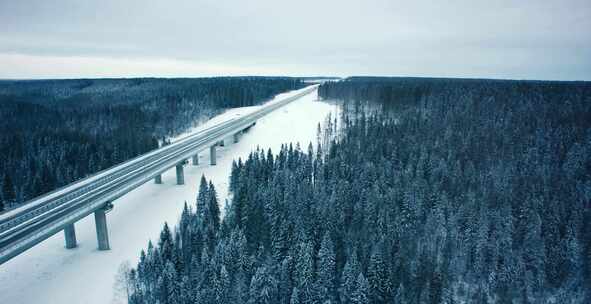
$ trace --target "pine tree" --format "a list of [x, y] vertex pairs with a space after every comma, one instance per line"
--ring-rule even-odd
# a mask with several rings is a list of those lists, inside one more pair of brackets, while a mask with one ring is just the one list
[[342, 293], [341, 302], [346, 304], [349, 303], [353, 303], [353, 295], [357, 287], [357, 279], [360, 273], [360, 266], [356, 258], [356, 254], [352, 254], [347, 261], [344, 268], [341, 281], [341, 285]]
[[524, 218], [526, 227], [525, 231], [525, 235], [523, 239], [523, 257], [525, 268], [525, 281], [528, 297], [538, 292], [539, 292], [545, 281], [544, 263], [545, 257], [544, 246], [544, 242], [542, 238], [541, 225], [541, 220], [539, 214], [535, 209], [533, 201], [525, 202], [524, 210]]
[[198, 286], [199, 293], [199, 297], [203, 303], [215, 303], [216, 299], [216, 294], [217, 268], [218, 265], [215, 264], [215, 259], [210, 255], [207, 247], [204, 246], [201, 259], [202, 263], [202, 272], [200, 275], [199, 288]]
[[220, 212], [219, 205], [217, 197], [217, 193], [214, 186], [210, 180], [209, 184], [208, 203], [208, 207], [209, 214], [211, 218], [209, 221], [210, 221], [210, 225], [212, 225], [215, 232], [219, 231], [220, 223]]
[[288, 246], [290, 241], [289, 230], [289, 226], [288, 221], [285, 221], [282, 216], [276, 215], [273, 219], [272, 231], [271, 238], [271, 243], [273, 251], [273, 256], [280, 262], [285, 256], [287, 252]]
[[312, 303], [315, 299], [316, 294], [315, 291], [314, 260], [313, 248], [310, 243], [300, 243], [299, 245], [298, 256], [296, 257], [295, 278], [299, 292], [299, 298], [302, 303]]
[[291, 291], [291, 296], [289, 304], [299, 304], [301, 303], [299, 299], [299, 292], [297, 288], [298, 287], [294, 287], [292, 293]]
[[217, 280], [216, 293], [216, 304], [229, 304], [236, 303], [232, 297], [232, 288], [229, 274], [224, 265], [222, 265], [220, 270], [219, 279]]
[[278, 287], [279, 299], [280, 303], [288, 304], [290, 299], [290, 295], [294, 287], [292, 278], [293, 266], [293, 259], [288, 256], [282, 261], [279, 269], [278, 278]]
[[186, 304], [192, 303], [193, 299], [191, 285], [189, 277], [185, 275], [183, 275], [180, 284], [180, 294], [179, 303]]
[[162, 258], [166, 261], [170, 261], [172, 257], [173, 253], [173, 241], [171, 233], [168, 224], [165, 222], [164, 226], [160, 234], [159, 243], [158, 241], [158, 246], [160, 249], [161, 254]]
[[196, 200], [196, 212], [198, 216], [198, 218], [201, 222], [205, 222], [205, 216], [206, 210], [208, 203], [209, 198], [208, 197], [209, 192], [207, 180], [206, 180], [204, 175], [202, 175], [200, 182], [197, 199]]
[[233, 159], [230, 177], [230, 181], [228, 189], [231, 192], [237, 192], [237, 190], [239, 179], [239, 175], [240, 169], [241, 169], [235, 159], [234, 161]]
[[570, 276], [576, 283], [581, 284], [579, 278], [583, 277], [580, 274], [583, 269], [583, 251], [579, 242], [578, 235], [578, 231], [579, 227], [577, 219], [578, 215], [573, 215], [567, 226], [566, 237], [565, 241], [566, 249], [566, 255], [568, 263], [568, 268]]
[[388, 302], [388, 298], [392, 288], [387, 270], [388, 268], [384, 261], [382, 250], [383, 245], [379, 244], [374, 249], [370, 259], [368, 269], [369, 295], [372, 303], [383, 303]]
[[333, 243], [328, 233], [326, 233], [323, 239], [319, 253], [318, 274], [318, 283], [320, 290], [321, 302], [331, 301], [331, 302], [335, 301], [335, 280], [337, 276], [334, 248]]
[[356, 287], [356, 288], [352, 295], [351, 303], [356, 304], [368, 304], [370, 303], [369, 296], [369, 283], [362, 273], [360, 273], [357, 278]]
[[234, 291], [233, 298], [237, 304], [244, 304], [248, 303], [250, 294], [249, 285], [245, 273], [241, 268], [236, 275]]
[[174, 266], [171, 262], [167, 262], [165, 266], [164, 271], [162, 275], [162, 295], [163, 303], [167, 303], [174, 304], [180, 303], [181, 294], [180, 285], [180, 281], [177, 277], [177, 273]]
[[266, 266], [260, 266], [257, 270], [252, 278], [250, 286], [250, 296], [249, 303], [258, 304], [258, 303], [265, 304], [270, 304], [277, 303], [277, 294], [278, 296], [277, 282], [272, 274], [267, 270]]

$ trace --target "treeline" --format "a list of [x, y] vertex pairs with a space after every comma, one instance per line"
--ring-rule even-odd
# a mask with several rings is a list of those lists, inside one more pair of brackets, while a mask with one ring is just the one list
[[256, 151], [246, 160], [235, 162], [230, 178], [231, 202], [221, 220], [214, 188], [203, 179], [195, 208], [186, 207], [174, 232], [165, 226], [157, 246], [150, 245], [128, 277], [129, 303], [587, 303], [591, 302], [591, 118], [591, 83], [576, 83], [424, 79], [357, 79], [321, 85], [319, 93], [322, 98], [384, 104], [383, 115], [367, 116], [362, 106], [352, 107], [332, 145], [302, 152], [299, 147], [284, 146], [278, 155]]
[[30, 81], [0, 81], [0, 190], [0, 210], [16, 206], [32, 198], [153, 149], [169, 137], [180, 133], [226, 108], [256, 105], [279, 93], [305, 86], [299, 79], [274, 77], [221, 77], [219, 78], [161, 79], [150, 78], [130, 79], [34, 80]]

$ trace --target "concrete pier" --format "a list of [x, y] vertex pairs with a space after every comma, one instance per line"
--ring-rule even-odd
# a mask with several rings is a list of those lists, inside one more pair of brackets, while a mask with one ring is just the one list
[[192, 164], [193, 166], [197, 166], [199, 163], [199, 155], [198, 153], [193, 156], [192, 157]]
[[64, 229], [66, 248], [69, 249], [76, 248], [77, 246], [76, 236], [75, 231], [74, 223], [67, 225]]
[[216, 145], [214, 145], [210, 147], [210, 165], [216, 165]]
[[96, 228], [98, 247], [99, 250], [110, 250], [109, 242], [107, 224], [106, 220], [105, 209], [101, 208], [94, 212]]
[[154, 179], [155, 184], [162, 184], [162, 178], [161, 174], [157, 175], [156, 175]]
[[176, 165], [176, 170], [177, 184], [179, 185], [183, 185], [184, 183], [184, 171], [183, 167], [184, 165], [184, 161]]
[[233, 141], [234, 143], [238, 143], [239, 141], [239, 137], [241, 133], [242, 132], [238, 132], [234, 134], [233, 137]]

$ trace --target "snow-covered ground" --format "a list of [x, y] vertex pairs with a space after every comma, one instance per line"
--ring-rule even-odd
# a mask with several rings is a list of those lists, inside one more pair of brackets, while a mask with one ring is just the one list
[[[304, 152], [309, 142], [315, 142], [318, 123], [323, 121], [327, 115], [339, 111], [336, 106], [316, 101], [317, 97], [315, 91], [271, 113], [259, 120], [255, 126], [242, 136], [239, 143], [233, 144], [231, 140], [226, 140], [226, 146], [217, 148], [218, 166], [209, 166], [209, 151], [200, 152], [200, 166], [185, 166], [185, 186], [176, 185], [174, 168], [163, 174], [163, 185], [147, 183], [114, 202], [115, 207], [107, 216], [112, 251], [98, 251], [93, 217], [89, 216], [76, 223], [76, 231], [79, 247], [72, 250], [65, 250], [63, 233], [59, 233], [17, 257], [0, 266], [0, 304], [19, 304], [56, 303], [60, 304], [107, 303], [126, 302], [114, 294], [115, 277], [119, 266], [127, 260], [133, 265], [137, 262], [139, 251], [146, 246], [149, 239], [156, 240], [165, 221], [172, 225], [176, 225], [185, 200], [194, 206], [199, 180], [202, 174], [214, 182], [222, 207], [227, 196], [227, 187], [232, 160], [240, 157], [244, 158], [258, 146], [265, 149], [270, 148], [276, 153], [282, 143], [300, 142]], [[231, 110], [214, 119], [218, 121], [227, 119], [233, 115], [243, 115], [245, 111], [252, 111], [254, 106], [247, 109]]]
[[253, 112], [262, 107], [266, 106], [282, 101], [287, 98], [295, 95], [312, 87], [312, 85], [300, 89], [287, 92], [276, 95], [274, 98], [266, 102], [262, 105], [228, 109], [223, 113], [212, 118], [204, 122], [184, 133], [178, 136], [169, 139], [173, 142], [180, 140], [195, 133], [213, 126], [224, 122], [234, 118], [239, 118], [244, 115], [247, 115]]

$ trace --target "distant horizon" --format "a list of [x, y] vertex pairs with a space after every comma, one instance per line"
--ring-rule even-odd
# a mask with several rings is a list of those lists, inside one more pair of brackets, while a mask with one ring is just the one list
[[484, 77], [443, 76], [421, 76], [399, 75], [360, 75], [338, 76], [304, 76], [282, 75], [217, 75], [213, 76], [133, 76], [111, 77], [87, 77], [41, 78], [0, 78], [0, 81], [37, 81], [60, 80], [118, 80], [141, 79], [189, 79], [212, 78], [233, 78], [256, 77], [280, 77], [297, 78], [320, 79], [344, 79], [356, 77], [381, 78], [411, 78], [434, 79], [444, 79], [487, 80], [510, 81], [531, 81], [554, 82], [591, 82], [591, 79], [562, 79], [508, 78]]

